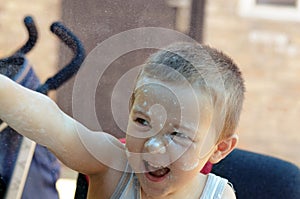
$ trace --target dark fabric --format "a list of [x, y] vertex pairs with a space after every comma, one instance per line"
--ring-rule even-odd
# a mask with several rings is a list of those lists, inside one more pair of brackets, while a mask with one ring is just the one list
[[86, 199], [88, 191], [88, 182], [87, 177], [83, 174], [79, 173], [77, 178], [77, 182], [76, 187], [75, 195], [74, 199]]
[[6, 189], [6, 183], [0, 174], [0, 198], [4, 198], [4, 196]]
[[[60, 165], [55, 156], [44, 147], [36, 144], [36, 147], [31, 164], [23, 192], [22, 199], [58, 199], [59, 197], [56, 189], [55, 184], [59, 176]], [[0, 188], [0, 198], [2, 198], [11, 178], [14, 168], [22, 138], [23, 137], [12, 129], [8, 127], [0, 133], [0, 173], [2, 185]], [[14, 57], [13, 60], [2, 59], [0, 63], [1, 73], [6, 75], [23, 86], [35, 90], [39, 86], [40, 82], [31, 66], [28, 63], [27, 59], [21, 55], [18, 57]], [[9, 63], [6, 66], [5, 63]]]
[[56, 189], [56, 182], [59, 177], [60, 167], [59, 163], [53, 154], [46, 148], [40, 145], [36, 145], [36, 148], [27, 178], [23, 192], [22, 199], [58, 199], [58, 193]]
[[293, 199], [300, 198], [300, 171], [298, 167], [293, 164], [276, 158], [247, 151], [236, 149], [227, 157], [219, 163], [213, 166], [212, 172], [229, 180], [234, 186], [236, 192], [237, 198], [246, 199], [270, 199], [268, 198], [277, 199]]

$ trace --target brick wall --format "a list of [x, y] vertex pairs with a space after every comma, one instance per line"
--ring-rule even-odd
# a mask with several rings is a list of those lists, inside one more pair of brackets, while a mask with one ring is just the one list
[[240, 67], [244, 75], [247, 90], [245, 103], [238, 131], [240, 134], [240, 143], [238, 147], [276, 156], [293, 162], [300, 166], [300, 135], [299, 131], [300, 127], [300, 27], [298, 22], [267, 20], [255, 18], [243, 17], [239, 16], [239, 0], [226, 1], [218, 0], [207, 1], [204, 42], [222, 50], [231, 56]]

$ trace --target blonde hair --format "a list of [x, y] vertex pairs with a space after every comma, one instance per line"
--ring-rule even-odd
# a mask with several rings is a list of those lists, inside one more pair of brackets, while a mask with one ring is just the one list
[[[176, 43], [151, 55], [146, 61], [144, 66], [141, 69], [135, 84], [145, 77], [157, 79], [161, 81], [179, 83], [183, 80], [187, 80], [191, 84], [202, 90], [207, 91], [211, 98], [212, 105], [214, 108], [215, 115], [221, 114], [219, 107], [225, 108], [223, 120], [214, 116], [213, 125], [217, 125], [216, 129], [220, 136], [219, 138], [230, 136], [235, 132], [239, 119], [244, 98], [245, 87], [243, 78], [239, 69], [232, 59], [220, 51], [205, 45], [202, 45], [194, 43]], [[130, 102], [130, 107], [132, 106], [135, 96], [135, 92], [134, 90]]]

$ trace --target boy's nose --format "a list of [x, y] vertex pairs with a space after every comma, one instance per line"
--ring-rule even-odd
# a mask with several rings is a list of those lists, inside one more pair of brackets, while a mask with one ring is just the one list
[[151, 137], [153, 138], [149, 138], [145, 143], [144, 146], [147, 152], [148, 152], [152, 154], [162, 154], [166, 152], [166, 148], [165, 144], [162, 139], [163, 138], [155, 137]]

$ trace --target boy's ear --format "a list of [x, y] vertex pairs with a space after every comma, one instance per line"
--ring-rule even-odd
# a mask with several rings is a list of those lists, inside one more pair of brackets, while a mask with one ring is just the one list
[[212, 164], [216, 164], [217, 163], [221, 160], [225, 158], [236, 146], [238, 141], [238, 135], [236, 134], [234, 134], [229, 137], [223, 139], [218, 142], [215, 149], [214, 153], [211, 156], [209, 160]]

